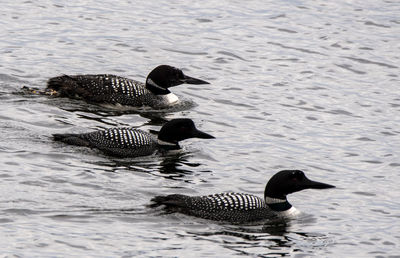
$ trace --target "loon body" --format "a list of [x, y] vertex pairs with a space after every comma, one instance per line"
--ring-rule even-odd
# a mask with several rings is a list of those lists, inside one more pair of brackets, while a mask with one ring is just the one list
[[194, 197], [178, 194], [163, 196], [157, 196], [152, 199], [153, 203], [152, 206], [156, 206], [165, 205], [167, 209], [189, 215], [212, 220], [223, 221], [240, 224], [241, 223], [248, 223], [267, 220], [278, 217], [290, 217], [299, 213], [288, 201], [286, 197], [288, 194], [306, 189], [320, 189], [333, 188], [334, 186], [327, 184], [309, 180], [301, 170], [284, 170], [275, 174], [269, 181], [266, 186], [263, 199], [257, 196], [248, 194], [230, 192], [204, 196], [194, 196]]
[[165, 124], [161, 129], [157, 138], [150, 134], [141, 130], [132, 128], [113, 128], [105, 130], [79, 134], [54, 134], [53, 136], [55, 141], [61, 141], [68, 144], [87, 147], [96, 148], [111, 156], [124, 157], [133, 157], [149, 155], [153, 153], [158, 149], [165, 149], [169, 150], [174, 149], [179, 149], [179, 141], [190, 138], [200, 138], [209, 139], [214, 137], [197, 129], [191, 119], [173, 119]]
[[178, 97], [174, 94], [170, 92], [168, 88], [185, 83], [192, 84], [208, 84], [208, 82], [185, 75], [180, 69], [166, 65], [160, 65], [151, 71], [147, 77], [145, 83], [114, 75], [105, 74], [91, 75], [65, 75], [49, 79], [47, 83], [47, 90], [49, 94], [61, 97], [65, 97], [83, 99], [89, 102], [97, 103], [138, 107], [143, 106], [149, 106], [155, 108], [163, 108], [168, 107], [178, 102]]

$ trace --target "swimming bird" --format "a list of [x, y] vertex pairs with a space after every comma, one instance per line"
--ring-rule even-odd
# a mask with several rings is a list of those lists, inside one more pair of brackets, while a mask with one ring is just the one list
[[158, 109], [169, 107], [179, 102], [179, 98], [168, 89], [171, 87], [185, 83], [190, 84], [209, 84], [208, 82], [185, 75], [180, 69], [167, 65], [160, 65], [153, 69], [148, 75], [145, 83], [130, 79], [110, 74], [84, 75], [63, 75], [58, 77], [50, 78], [47, 83], [47, 95], [82, 99], [88, 102], [103, 104], [109, 104], [119, 106], [131, 106], [135, 107], [148, 106]]
[[68, 144], [93, 148], [96, 148], [111, 156], [124, 157], [133, 157], [149, 155], [153, 153], [157, 150], [172, 150], [180, 148], [179, 143], [181, 141], [190, 138], [197, 138], [210, 139], [214, 137], [197, 129], [191, 119], [181, 118], [179, 119], [173, 119], [162, 126], [157, 138], [151, 134], [141, 130], [133, 128], [116, 128], [80, 134], [53, 134], [54, 140], [63, 142]]
[[165, 208], [173, 212], [179, 212], [184, 214], [211, 220], [222, 221], [238, 224], [262, 221], [266, 221], [269, 219], [278, 217], [289, 218], [293, 217], [300, 212], [287, 201], [287, 195], [299, 191], [306, 189], [323, 189], [332, 188], [335, 186], [310, 180], [305, 175], [301, 170], [284, 170], [273, 175], [266, 185], [263, 199], [257, 196], [249, 194], [228, 192], [204, 196], [190, 196], [178, 194], [174, 194], [165, 196], [157, 196], [153, 198], [151, 206], [154, 207], [165, 205]]

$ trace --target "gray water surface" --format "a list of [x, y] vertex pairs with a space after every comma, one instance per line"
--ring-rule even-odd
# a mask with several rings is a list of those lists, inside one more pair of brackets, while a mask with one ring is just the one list
[[[400, 43], [400, 5], [397, 1], [148, 1], [3, 1], [0, 13], [0, 131], [0, 249], [2, 255], [16, 257], [115, 256], [208, 257], [254, 256], [379, 257], [400, 256], [400, 212], [399, 191], [400, 171], [400, 95], [399, 91]], [[283, 169], [302, 169], [312, 179], [335, 185], [337, 189], [304, 191], [288, 196], [291, 203], [304, 213], [301, 219], [273, 227], [231, 225], [198, 219], [178, 214], [163, 214], [147, 206], [154, 195], [177, 193], [196, 195], [230, 191], [246, 192], [262, 196], [266, 182], [276, 172]], [[181, 85], [171, 90], [190, 105], [186, 108], [161, 112], [117, 112], [78, 101], [25, 94], [20, 90], [23, 86], [44, 88], [48, 78], [62, 74], [112, 73], [143, 81], [152, 68], [160, 64], [169, 64], [181, 68], [189, 75], [209, 81], [210, 85]], [[200, 129], [215, 136], [215, 140], [190, 139], [182, 143], [182, 152], [131, 159], [113, 159], [93, 150], [53, 142], [50, 136], [55, 133], [83, 132], [116, 126], [133, 126], [146, 130], [158, 130], [166, 120], [180, 117], [192, 118]]]

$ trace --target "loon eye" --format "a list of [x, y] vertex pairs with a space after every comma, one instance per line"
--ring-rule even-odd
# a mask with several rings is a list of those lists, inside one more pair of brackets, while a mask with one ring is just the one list
[[303, 179], [304, 177], [304, 173], [300, 171], [293, 171], [290, 175], [290, 179], [293, 181], [299, 181]]
[[174, 71], [174, 75], [178, 78], [183, 78], [184, 77], [183, 72], [179, 69], [175, 68]]
[[298, 180], [302, 180], [305, 176], [304, 177], [304, 173], [299, 171], [299, 172], [296, 173], [296, 177]]

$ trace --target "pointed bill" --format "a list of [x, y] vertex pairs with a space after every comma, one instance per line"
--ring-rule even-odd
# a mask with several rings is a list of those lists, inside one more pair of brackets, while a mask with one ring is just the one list
[[182, 83], [193, 84], [197, 85], [202, 84], [211, 84], [207, 82], [206, 81], [195, 78], [188, 76], [184, 75], [184, 78], [182, 79], [181, 80]]
[[304, 188], [305, 189], [322, 189], [335, 188], [335, 186], [328, 184], [320, 182], [309, 180], [307, 177], [302, 184], [302, 185]]
[[193, 134], [193, 137], [198, 138], [207, 139], [211, 139], [215, 138], [215, 137], [207, 133], [201, 131], [197, 129], [196, 130]]

